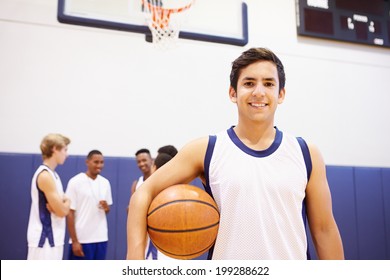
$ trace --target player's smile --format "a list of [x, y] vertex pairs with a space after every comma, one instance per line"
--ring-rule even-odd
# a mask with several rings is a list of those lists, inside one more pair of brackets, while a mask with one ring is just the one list
[[249, 105], [255, 108], [259, 108], [260, 109], [264, 108], [268, 106], [268, 103], [260, 102], [249, 102]]

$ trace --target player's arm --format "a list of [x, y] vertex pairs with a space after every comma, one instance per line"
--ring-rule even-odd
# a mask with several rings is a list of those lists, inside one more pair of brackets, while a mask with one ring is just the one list
[[131, 187], [131, 195], [133, 195], [134, 191], [135, 193], [137, 182], [138, 184], [138, 180], [134, 180]]
[[72, 240], [72, 250], [74, 255], [77, 256], [84, 257], [84, 253], [81, 245], [77, 237], [77, 235], [75, 225], [75, 210], [71, 209], [67, 217], [67, 223], [69, 235]]
[[318, 149], [314, 146], [310, 144], [309, 148], [312, 161], [312, 171], [310, 179], [307, 186], [306, 193], [307, 211], [309, 224], [313, 240], [316, 250], [319, 259], [331, 259], [335, 260], [340, 259], [344, 259], [344, 255], [342, 242], [339, 231], [333, 216], [331, 196], [327, 179], [325, 165], [322, 157]]
[[188, 144], [180, 150], [178, 154], [167, 163], [152, 174], [134, 194], [131, 198], [129, 208], [127, 227], [127, 242], [128, 244], [127, 259], [144, 259], [146, 243], [146, 221], [147, 211], [151, 202], [156, 195], [166, 188], [170, 186], [182, 183], [188, 183], [203, 173], [204, 159], [208, 143], [208, 138], [203, 138], [194, 141]]
[[48, 202], [50, 211], [54, 213], [57, 217], [65, 217], [69, 213], [70, 205], [70, 200], [65, 196], [59, 194], [56, 188], [55, 182], [51, 175], [46, 171], [42, 171], [38, 176], [37, 181], [39, 189], [44, 193], [46, 198]]
[[[138, 182], [138, 180], [134, 180], [131, 187], [130, 198], [131, 198], [134, 193], [136, 189], [136, 186]], [[128, 205], [126, 210], [128, 214], [129, 208], [129, 206]]]

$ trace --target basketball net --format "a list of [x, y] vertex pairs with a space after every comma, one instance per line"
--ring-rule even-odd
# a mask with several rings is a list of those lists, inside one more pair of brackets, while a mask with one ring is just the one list
[[182, 22], [184, 21], [186, 12], [191, 8], [195, 0], [141, 0], [144, 15], [150, 30], [151, 30], [153, 40], [152, 43], [159, 48], [166, 49], [175, 45], [178, 39]]

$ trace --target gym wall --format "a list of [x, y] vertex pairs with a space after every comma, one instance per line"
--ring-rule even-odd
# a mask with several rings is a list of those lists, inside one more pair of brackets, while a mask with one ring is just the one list
[[73, 140], [69, 148], [70, 158], [58, 171], [65, 187], [70, 177], [84, 170], [84, 156], [95, 147], [106, 155], [106, 167], [103, 173], [111, 180], [114, 197], [114, 206], [108, 217], [110, 226], [109, 259], [123, 259], [125, 254], [125, 222], [131, 182], [140, 175], [132, 156], [140, 148], [146, 147], [153, 151], [166, 144], [172, 144], [179, 148], [192, 139], [216, 133], [235, 124], [237, 117], [236, 107], [228, 99], [229, 77], [231, 62], [248, 47], [266, 47], [278, 54], [284, 64], [286, 72], [286, 100], [277, 108], [276, 125], [282, 130], [302, 137], [320, 147], [328, 168], [329, 183], [332, 190], [335, 215], [341, 231], [347, 259], [390, 259], [390, 147], [390, 132], [388, 128], [390, 96], [390, 54], [389, 49], [296, 36], [295, 0], [247, 0], [249, 23], [249, 43], [243, 47], [187, 40], [181, 40], [177, 48], [163, 52], [146, 43], [143, 35], [125, 32], [62, 24], [57, 21], [57, 0], [0, 0], [0, 192], [0, 220], [2, 227], [0, 234], [0, 259], [26, 259], [26, 232], [30, 201], [30, 183], [34, 170], [40, 161], [39, 144], [44, 135], [53, 132], [62, 133]]
[[[327, 166], [327, 174], [332, 194], [334, 214], [342, 236], [346, 259], [361, 260], [379, 260], [390, 259], [390, 168], [353, 167]], [[41, 156], [37, 154], [16, 154], [0, 153], [0, 219], [2, 226], [0, 233], [0, 259], [26, 259], [27, 253], [27, 245], [26, 234], [31, 200], [30, 195], [31, 177], [41, 162]], [[126, 252], [126, 232], [127, 206], [129, 201], [131, 183], [141, 175], [133, 158], [105, 157], [105, 168], [101, 174], [110, 180], [114, 202], [108, 215], [109, 237], [107, 259], [125, 260]], [[70, 156], [64, 164], [57, 169], [65, 188], [70, 178], [80, 172], [85, 171], [85, 156]], [[310, 250], [312, 258], [316, 258], [313, 245], [310, 239]], [[200, 181], [195, 180], [192, 184], [202, 187]], [[67, 255], [68, 246], [65, 246], [65, 259]], [[198, 259], [205, 259], [204, 255]]]

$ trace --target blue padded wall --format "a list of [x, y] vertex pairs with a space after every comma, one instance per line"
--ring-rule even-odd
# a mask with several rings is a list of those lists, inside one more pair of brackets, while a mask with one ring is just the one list
[[[343, 241], [346, 259], [390, 259], [390, 168], [367, 168], [361, 167], [327, 166], [327, 176], [332, 195], [333, 210]], [[26, 259], [27, 251], [26, 233], [31, 200], [30, 195], [30, 187], [32, 175], [41, 162], [41, 156], [36, 154], [24, 154], [0, 153], [0, 220], [2, 227], [0, 234], [0, 259]], [[132, 182], [141, 175], [134, 158], [105, 157], [105, 167], [101, 174], [109, 179], [111, 183], [114, 203], [108, 216], [109, 230], [109, 238], [107, 259], [125, 259], [126, 253], [126, 233], [127, 207], [130, 197], [130, 189]], [[61, 178], [65, 189], [70, 178], [80, 172], [85, 172], [85, 156], [70, 156], [64, 165], [58, 167], [57, 171]], [[309, 239], [311, 255], [316, 258], [315, 251]], [[190, 183], [202, 187], [201, 181], [197, 179]], [[69, 247], [65, 245], [64, 255], [66, 259]], [[204, 255], [197, 259], [205, 259]]]
[[356, 200], [358, 223], [358, 240], [359, 256], [364, 256], [365, 259], [372, 260], [385, 259], [387, 254], [386, 251], [386, 237], [384, 209], [384, 201], [382, 185], [381, 170], [374, 168], [355, 168], [355, 178]]
[[355, 191], [354, 182], [355, 182], [354, 175], [354, 167], [347, 167], [327, 166], [327, 173], [328, 181], [332, 196], [333, 213], [341, 235], [343, 237], [343, 243], [345, 251], [345, 259], [358, 259], [358, 230], [357, 223]]
[[390, 169], [382, 169], [382, 182], [383, 194], [384, 214], [385, 219], [386, 239], [386, 246], [387, 250], [386, 259], [390, 260]]
[[126, 243], [127, 212], [127, 208], [129, 201], [130, 197], [130, 193], [132, 182], [136, 179], [141, 175], [139, 170], [134, 159], [126, 158], [122, 158], [118, 160], [118, 168], [117, 179], [118, 185], [117, 196], [115, 197], [116, 213], [116, 238], [115, 259], [126, 259]]
[[13, 155], [4, 154], [0, 156], [0, 220], [2, 229], [0, 231], [0, 259], [26, 259], [27, 255], [26, 239], [27, 225], [30, 207], [30, 192], [27, 191], [31, 183], [33, 165], [34, 159], [32, 155], [17, 154]]

